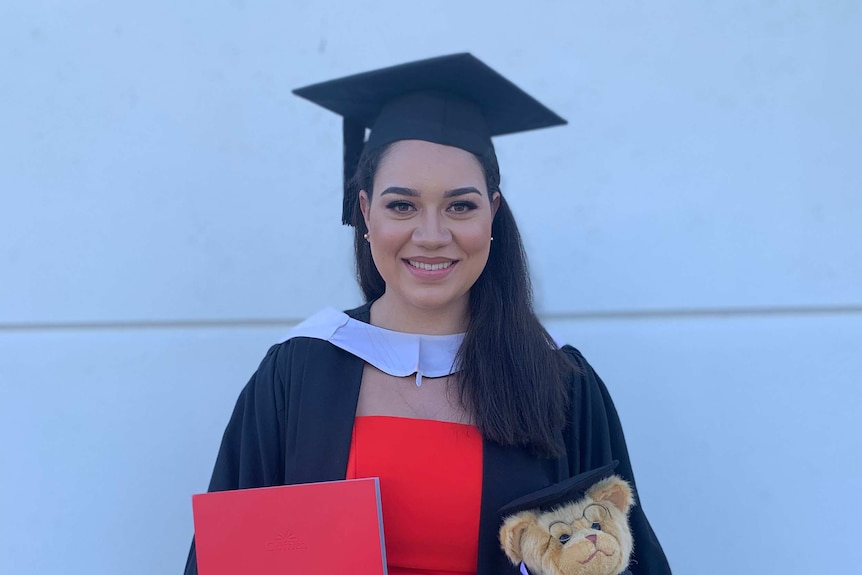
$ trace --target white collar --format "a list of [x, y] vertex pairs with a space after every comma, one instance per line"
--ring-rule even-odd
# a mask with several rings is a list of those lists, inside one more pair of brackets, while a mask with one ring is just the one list
[[291, 329], [287, 338], [308, 337], [324, 340], [360, 358], [387, 374], [398, 377], [404, 377], [416, 373], [416, 386], [421, 386], [423, 377], [443, 377], [459, 370], [454, 361], [465, 334], [441, 335], [430, 335], [406, 333], [389, 330], [360, 321], [332, 308], [325, 308]]

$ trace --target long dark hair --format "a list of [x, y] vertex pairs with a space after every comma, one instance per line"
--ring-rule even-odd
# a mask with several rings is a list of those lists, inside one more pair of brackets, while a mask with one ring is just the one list
[[[561, 455], [563, 448], [555, 438], [565, 423], [568, 404], [567, 378], [572, 369], [536, 317], [532, 305], [532, 292], [525, 251], [512, 213], [502, 195], [492, 226], [492, 241], [488, 262], [470, 292], [469, 318], [465, 337], [456, 360], [461, 367], [458, 378], [460, 400], [473, 416], [477, 426], [485, 437], [503, 445], [526, 446], [539, 453], [551, 457]], [[385, 293], [385, 282], [374, 264], [368, 242], [364, 238], [367, 228], [356, 200], [353, 210], [355, 264], [359, 284], [367, 301], [375, 300]], [[374, 175], [389, 146], [364, 153], [348, 186], [353, 198], [358, 198], [358, 190], [366, 190], [371, 200]], [[500, 190], [500, 172], [495, 152], [492, 147], [487, 154], [476, 157], [484, 171], [489, 197]]]

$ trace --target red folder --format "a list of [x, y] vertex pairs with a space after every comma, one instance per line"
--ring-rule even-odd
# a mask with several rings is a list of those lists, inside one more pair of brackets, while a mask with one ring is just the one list
[[378, 478], [361, 479], [209, 493], [193, 496], [195, 536], [199, 575], [278, 575], [287, 574], [310, 575], [387, 575], [379, 484]]

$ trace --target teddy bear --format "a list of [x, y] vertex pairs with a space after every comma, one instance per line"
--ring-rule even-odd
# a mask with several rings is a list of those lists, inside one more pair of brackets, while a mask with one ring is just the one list
[[509, 515], [505, 518], [499, 534], [502, 548], [513, 564], [520, 565], [521, 573], [527, 575], [618, 575], [626, 573], [633, 547], [633, 540], [628, 521], [628, 514], [635, 502], [630, 485], [616, 474], [599, 480], [586, 488], [577, 489], [578, 483], [607, 473], [608, 467], [575, 477], [567, 492], [570, 497], [573, 492], [582, 495], [579, 499], [559, 504], [560, 496], [539, 498], [541, 505]]

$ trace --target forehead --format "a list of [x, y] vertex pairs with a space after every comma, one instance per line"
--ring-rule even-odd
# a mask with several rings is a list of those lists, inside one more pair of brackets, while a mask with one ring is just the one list
[[584, 510], [587, 504], [586, 502], [579, 502], [577, 503], [571, 503], [548, 512], [543, 513], [540, 517], [540, 524], [546, 527], [556, 521], [562, 521], [567, 523], [571, 523], [582, 518]]
[[392, 144], [380, 162], [374, 178], [374, 186], [375, 190], [391, 186], [404, 186], [422, 191], [445, 190], [471, 186], [486, 192], [485, 176], [481, 165], [476, 157], [471, 153], [456, 147], [442, 145], [420, 140], [404, 140]]

